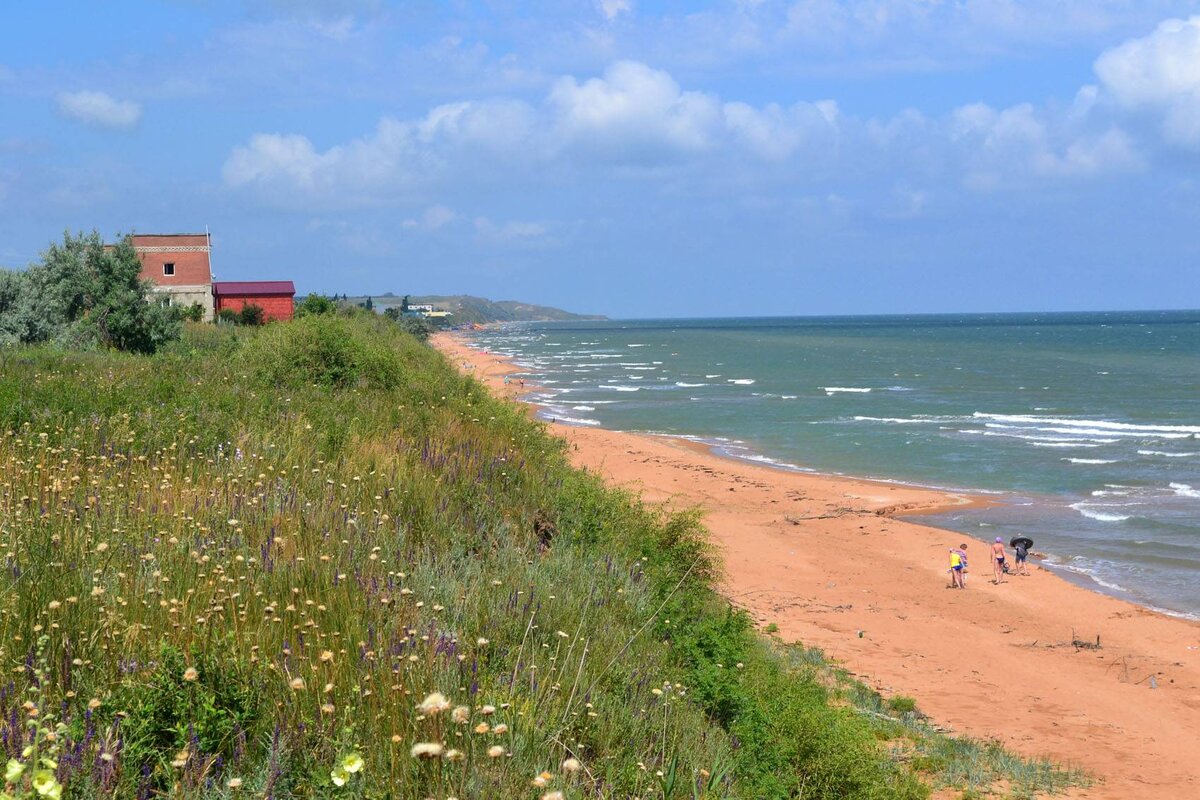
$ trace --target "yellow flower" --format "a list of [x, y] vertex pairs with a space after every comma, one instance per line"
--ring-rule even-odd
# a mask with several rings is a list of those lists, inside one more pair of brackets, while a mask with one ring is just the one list
[[40, 769], [33, 774], [31, 781], [31, 786], [40, 796], [61, 797], [61, 787], [56, 780], [52, 771], [45, 769]]
[[198, 671], [193, 667], [189, 667], [184, 671], [183, 677], [185, 681], [193, 682], [198, 679]]
[[332, 771], [330, 775], [333, 784], [340, 787], [344, 785], [349, 779], [350, 775], [343, 768], [339, 766]]
[[10, 759], [7, 763], [5, 771], [4, 779], [6, 783], [15, 783], [19, 780], [25, 769], [25, 765], [15, 759]]
[[503, 747], [498, 745], [494, 745], [489, 748], [487, 752], [489, 757], [496, 758], [502, 756], [505, 752]]
[[341, 765], [342, 769], [349, 773], [355, 773], [360, 771], [364, 766], [364, 761], [362, 757], [359, 753], [355, 752], [349, 754], [343, 758]]
[[451, 717], [454, 722], [460, 724], [465, 724], [469, 721], [470, 713], [469, 707], [465, 706], [456, 706], [451, 713]]
[[565, 759], [562, 763], [562, 769], [568, 773], [574, 773], [580, 770], [582, 765], [580, 761], [572, 757]]
[[232, 789], [236, 789], [241, 787], [242, 783], [242, 779], [234, 777], [230, 779], [227, 783], [227, 787]]
[[290, 682], [290, 687], [294, 690], [303, 690], [305, 687], [305, 683], [303, 679], [299, 677], [295, 677]]

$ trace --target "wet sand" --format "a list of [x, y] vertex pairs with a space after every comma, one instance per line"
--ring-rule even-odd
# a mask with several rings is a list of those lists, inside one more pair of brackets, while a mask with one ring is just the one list
[[[982, 502], [980, 498], [883, 483], [778, 470], [714, 455], [703, 445], [672, 438], [552, 424], [549, 431], [567, 440], [573, 462], [617, 485], [638, 489], [645, 500], [677, 508], [700, 507], [724, 562], [723, 592], [763, 626], [774, 622], [781, 637], [817, 646], [885, 695], [908, 694], [938, 724], [957, 733], [998, 740], [1014, 751], [1084, 768], [1098, 779], [1095, 786], [1070, 795], [1091, 798], [1200, 798], [1200, 623], [1171, 617], [1074, 585], [1031, 562], [1031, 575], [993, 584], [987, 544], [952, 532], [905, 521], [899, 516]], [[502, 380], [518, 368], [471, 347], [452, 334], [438, 334], [433, 344], [499, 395], [512, 398], [528, 390]], [[967, 540], [971, 567], [965, 591], [947, 588], [948, 549]], [[1096, 643], [1100, 648], [1077, 647], [1073, 641]]]

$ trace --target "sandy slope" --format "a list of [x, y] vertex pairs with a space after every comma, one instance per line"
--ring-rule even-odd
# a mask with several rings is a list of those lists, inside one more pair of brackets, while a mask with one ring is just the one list
[[[946, 588], [947, 549], [963, 536], [897, 519], [894, 513], [971, 502], [971, 498], [885, 484], [786, 472], [718, 457], [691, 443], [662, 437], [553, 425], [552, 432], [570, 441], [573, 461], [617, 484], [640, 488], [645, 498], [679, 507], [699, 506], [725, 561], [724, 592], [763, 624], [774, 622], [782, 636], [817, 646], [886, 694], [908, 694], [941, 725], [975, 736], [996, 738], [1019, 752], [1083, 766], [1101, 781], [1078, 796], [1093, 798], [1200, 798], [1200, 624], [1164, 616], [1078, 587], [1034, 566], [1032, 575], [992, 586], [984, 542], [970, 540], [973, 569], [966, 592]], [[511, 366], [442, 333], [434, 343], [458, 365], [472, 364], [472, 373], [502, 395], [522, 391], [501, 381]], [[1072, 638], [1102, 642], [1099, 650], [1073, 648]]]

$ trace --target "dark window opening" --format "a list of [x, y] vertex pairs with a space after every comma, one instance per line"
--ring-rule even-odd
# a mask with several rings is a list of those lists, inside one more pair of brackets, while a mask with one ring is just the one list
[[163, 276], [173, 276], [175, 273], [175, 264], [169, 262], [163, 264]]

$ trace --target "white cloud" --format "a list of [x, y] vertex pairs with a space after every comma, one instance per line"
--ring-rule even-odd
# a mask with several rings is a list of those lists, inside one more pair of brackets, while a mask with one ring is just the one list
[[604, 154], [617, 159], [637, 161], [679, 151], [702, 151], [713, 145], [722, 121], [720, 104], [714, 97], [698, 92], [683, 91], [669, 74], [636, 62], [620, 61], [607, 68], [603, 76], [578, 83], [574, 77], [560, 78], [552, 88], [547, 100], [554, 113], [557, 137], [563, 145]]
[[57, 103], [60, 111], [65, 115], [89, 124], [113, 128], [130, 128], [138, 123], [142, 115], [142, 108], [138, 103], [126, 100], [119, 100], [104, 92], [94, 91], [63, 92], [57, 95]]
[[549, 231], [548, 227], [542, 223], [526, 221], [520, 221], [496, 222], [481, 215], [474, 220], [474, 227], [480, 238], [489, 242], [496, 243], [534, 244], [543, 242]]
[[606, 19], [611, 21], [623, 14], [627, 14], [632, 13], [633, 7], [633, 0], [597, 0], [597, 6]]
[[457, 220], [460, 216], [451, 209], [442, 205], [434, 205], [426, 209], [419, 218], [405, 219], [402, 223], [403, 228], [431, 231], [439, 229]]
[[1162, 115], [1162, 130], [1165, 138], [1172, 143], [1194, 147], [1200, 146], [1200, 15], [1185, 19], [1173, 19], [1162, 22], [1150, 35], [1128, 41], [1103, 53], [1095, 63], [1095, 70], [1105, 91], [1122, 107], [1136, 111], [1153, 111]]

